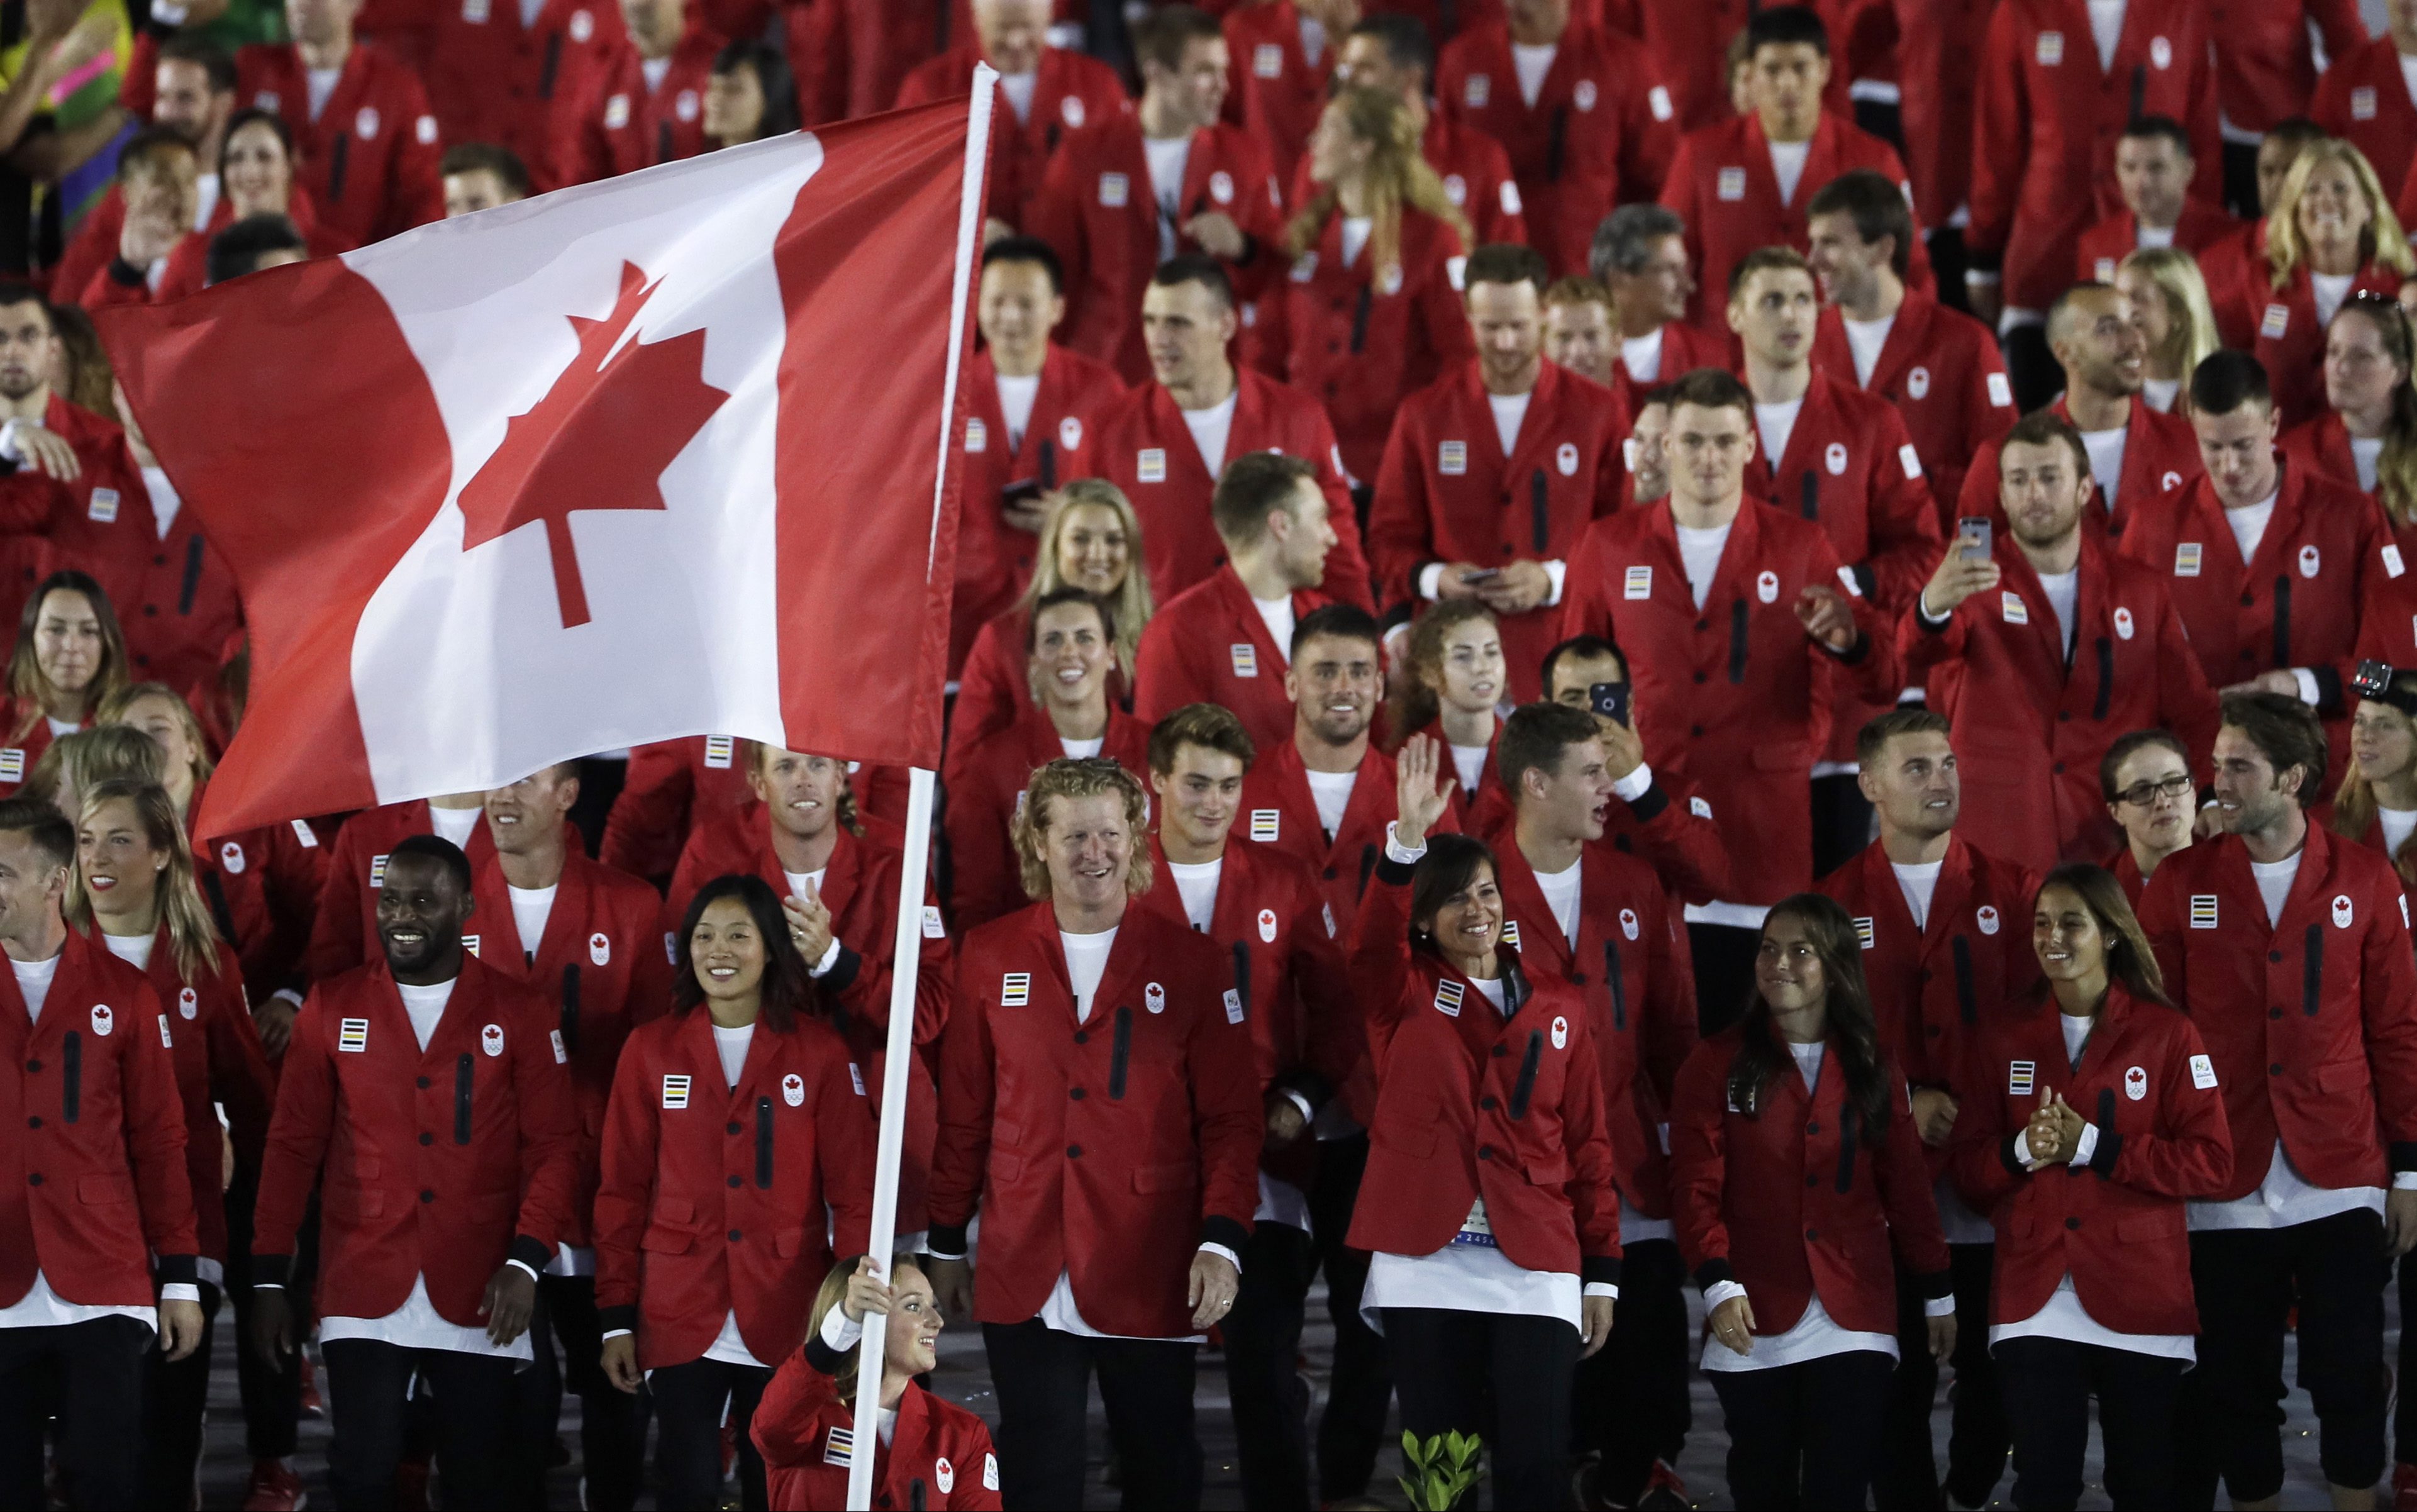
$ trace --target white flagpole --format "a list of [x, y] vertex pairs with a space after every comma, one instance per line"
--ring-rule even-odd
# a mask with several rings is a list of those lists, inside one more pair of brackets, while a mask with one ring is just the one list
[[[887, 1279], [891, 1272], [904, 1118], [909, 1080], [935, 773], [917, 767], [912, 771], [898, 911], [869, 1247], [875, 1270]], [[980, 243], [982, 193], [996, 72], [984, 63], [974, 72], [952, 292], [947, 370], [941, 408], [932, 539], [936, 544], [945, 489], [953, 416], [975, 256]], [[868, 1317], [860, 1347], [847, 1498], [850, 1512], [870, 1512], [875, 1463], [879, 1451], [879, 1415], [886, 1340], [884, 1321]]]

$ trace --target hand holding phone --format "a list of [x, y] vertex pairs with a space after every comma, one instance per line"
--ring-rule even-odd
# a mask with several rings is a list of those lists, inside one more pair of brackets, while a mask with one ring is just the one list
[[1958, 552], [1966, 559], [1984, 560], [1990, 558], [1993, 547], [1993, 524], [1987, 517], [1963, 517], [1958, 521]]
[[1624, 725], [1629, 723], [1629, 684], [1622, 682], [1599, 682], [1589, 685], [1589, 703], [1595, 713]]

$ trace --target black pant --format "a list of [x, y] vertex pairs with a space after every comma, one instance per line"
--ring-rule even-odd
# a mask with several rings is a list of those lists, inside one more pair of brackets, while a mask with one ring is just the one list
[[1244, 1248], [1239, 1293], [1222, 1328], [1244, 1504], [1259, 1512], [1306, 1512], [1311, 1504], [1308, 1423], [1310, 1389], [1299, 1371], [1299, 1354], [1306, 1295], [1315, 1268], [1310, 1234], [1287, 1224], [1260, 1222]]
[[1864, 850], [1872, 841], [1873, 805], [1862, 796], [1856, 773], [1841, 772], [1814, 777], [1810, 782], [1814, 877], [1825, 877]]
[[1786, 1512], [1794, 1508], [1862, 1508], [1865, 1504], [1892, 1388], [1893, 1362], [1877, 1351], [1859, 1350], [1785, 1366], [1748, 1370], [1706, 1372], [1723, 1405], [1730, 1443], [1725, 1464], [1734, 1504], [1760, 1512]]
[[1697, 989], [1699, 1031], [1708, 1039], [1739, 1023], [1756, 992], [1754, 963], [1760, 938], [1758, 930], [1718, 924], [1689, 923], [1687, 926]]
[[2235, 1501], [2259, 1500], [2278, 1494], [2285, 1479], [2281, 1449], [2284, 1334], [2296, 1306], [2300, 1383], [2309, 1391], [2319, 1424], [2319, 1460], [2329, 1482], [2345, 1487], [2373, 1487], [2385, 1470], [2386, 1385], [2382, 1359], [2382, 1288], [2387, 1269], [2379, 1215], [2363, 1209], [2278, 1229], [2212, 1230], [2191, 1233], [2192, 1273], [2200, 1323], [2197, 1367], [2184, 1378], [2181, 1420], [2186, 1435], [2176, 1489], [2183, 1505], [2212, 1506], [2219, 1474]]
[[1575, 1365], [1573, 1396], [1576, 1442], [1583, 1451], [1600, 1455], [1599, 1489], [1605, 1500], [1623, 1505], [1635, 1502], [1658, 1459], [1677, 1464], [1693, 1420], [1687, 1352], [1693, 1336], [1683, 1292], [1684, 1266], [1675, 1240], [1640, 1240], [1625, 1245], [1613, 1332], [1604, 1350]]
[[1010, 1512], [1046, 1512], [1081, 1508], [1087, 1469], [1086, 1427], [1090, 1376], [1095, 1370], [1122, 1482], [1121, 1506], [1135, 1512], [1190, 1512], [1201, 1504], [1202, 1455], [1194, 1431], [1193, 1403], [1198, 1348], [1181, 1340], [1089, 1337], [1052, 1329], [1036, 1318], [1016, 1325], [983, 1324], [983, 1336], [1001, 1415], [996, 1438], [1004, 1504]]
[[2105, 1482], [2108, 1497], [2119, 1512], [2172, 1505], [2178, 1397], [2184, 1379], [2182, 1360], [2042, 1336], [2008, 1338], [1995, 1349], [2013, 1431], [2014, 1504], [2027, 1512], [2075, 1508], [2082, 1492], [2090, 1397], [2096, 1395], [2105, 1457]]
[[1940, 302], [1962, 313], [1970, 313], [1965, 276], [1969, 264], [1960, 230], [1953, 227], [1935, 227], [1926, 234], [1927, 246], [1938, 286], [1938, 297]]
[[[645, 1429], [637, 1396], [616, 1389], [600, 1368], [600, 1333], [591, 1276], [542, 1276], [531, 1326], [535, 1365], [515, 1377], [521, 1420], [515, 1446], [521, 1481], [534, 1506], [547, 1504], [546, 1480], [565, 1385], [582, 1403], [583, 1505], [590, 1512], [630, 1512], [637, 1491]], [[558, 1339], [563, 1356], [558, 1364], [554, 1348]]]
[[2044, 324], [2027, 324], [2014, 327], [2001, 338], [2001, 351], [2019, 411], [2026, 413], [2049, 404], [2065, 386], [2063, 373], [2048, 346]]
[[1383, 1445], [1393, 1390], [1386, 1342], [1361, 1317], [1360, 1306], [1371, 1257], [1345, 1244], [1370, 1147], [1366, 1135], [1320, 1141], [1317, 1170], [1310, 1194], [1314, 1245], [1327, 1283], [1328, 1307], [1334, 1334], [1333, 1357], [1327, 1405], [1319, 1420], [1316, 1438], [1318, 1501], [1328, 1504], [1362, 1498]]
[[[2396, 1394], [2393, 1435], [2398, 1462], [2417, 1462], [2417, 1328], [2404, 1323], [2399, 1332], [2398, 1380], [2411, 1385]], [[2403, 1320], [2417, 1319], [2417, 1255], [2403, 1256], [2398, 1263], [2399, 1312]]]
[[210, 1380], [215, 1326], [220, 1300], [220, 1288], [205, 1282], [200, 1287], [204, 1326], [200, 1346], [181, 1360], [170, 1361], [156, 1344], [148, 1352], [141, 1445], [143, 1495], [146, 1506], [182, 1508], [191, 1504], [202, 1446], [203, 1420]]
[[[252, 1209], [257, 1191], [257, 1168], [238, 1161], [234, 1182], [225, 1196], [230, 1254], [225, 1268], [228, 1295], [234, 1310], [237, 1385], [245, 1424], [248, 1453], [254, 1459], [288, 1459], [296, 1453], [301, 1397], [301, 1353], [297, 1351], [272, 1364], [249, 1345], [254, 1294], [251, 1265]], [[308, 1202], [286, 1294], [298, 1329], [307, 1326], [309, 1286], [314, 1275], [319, 1229], [316, 1194]]]
[[[1953, 1372], [1946, 1489], [1955, 1502], [1971, 1507], [1984, 1504], [2003, 1471], [2010, 1444], [1997, 1369], [1988, 1351], [1989, 1294], [1994, 1245], [1951, 1245], [1958, 1343], [1950, 1360]], [[1918, 1291], [1899, 1273], [1899, 1360], [1880, 1462], [1875, 1473], [1875, 1504], [1884, 1512], [1938, 1506], [1941, 1489], [1933, 1450], [1932, 1421], [1939, 1368], [1927, 1347], [1927, 1321]]]
[[415, 1379], [424, 1380], [430, 1389], [437, 1427], [436, 1467], [444, 1481], [444, 1501], [452, 1507], [521, 1507], [512, 1473], [513, 1375], [517, 1362], [506, 1357], [443, 1350], [414, 1350], [378, 1341], [350, 1338], [323, 1343], [332, 1435], [328, 1452], [329, 1473], [337, 1506], [344, 1512], [380, 1512], [396, 1504], [396, 1469], [403, 1458], [409, 1394]]
[[764, 1465], [750, 1433], [752, 1413], [772, 1376], [772, 1369], [701, 1358], [681, 1365], [653, 1369], [647, 1377], [659, 1428], [657, 1462], [663, 1488], [658, 1506], [681, 1512], [719, 1507], [722, 1481], [722, 1429], [726, 1409], [737, 1437], [741, 1505], [745, 1512], [765, 1512], [768, 1505]]
[[1495, 1508], [1560, 1507], [1570, 1497], [1569, 1416], [1572, 1381], [1582, 1341], [1576, 1329], [1560, 1318], [1389, 1306], [1381, 1310], [1405, 1432], [1423, 1440], [1455, 1431], [1482, 1435], [1487, 1446]]
[[40, 1512], [46, 1505], [44, 1444], [46, 1421], [54, 1406], [59, 1419], [59, 1459], [71, 1506], [79, 1508], [120, 1508], [142, 1504], [140, 1443], [148, 1364], [156, 1331], [131, 1317], [109, 1316], [68, 1325], [0, 1329], [0, 1512]]

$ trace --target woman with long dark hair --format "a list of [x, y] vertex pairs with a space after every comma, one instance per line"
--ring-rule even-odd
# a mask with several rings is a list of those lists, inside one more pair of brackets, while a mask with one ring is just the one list
[[1701, 1360], [1727, 1415], [1729, 1488], [1740, 1506], [1862, 1506], [1870, 1490], [1898, 1355], [1896, 1275], [1902, 1271], [1923, 1291], [1931, 1354], [1944, 1362], [1955, 1348], [1950, 1260], [1903, 1075], [1880, 1046], [1853, 920], [1830, 897], [1801, 893], [1775, 904], [1765, 920], [1755, 963], [1756, 993], [1738, 1026], [1698, 1046], [1678, 1075], [1670, 1129], [1673, 1204], [1680, 1245], [1704, 1292], [1710, 1336]]
[[862, 1082], [790, 938], [780, 898], [759, 877], [722, 876], [698, 890], [674, 939], [673, 1013], [632, 1031], [619, 1060], [602, 1137], [601, 1179], [595, 1204], [596, 1282], [605, 1374], [624, 1392], [649, 1383], [661, 1435], [658, 1457], [667, 1507], [718, 1504], [724, 1402], [740, 1443], [742, 1506], [759, 1512], [768, 1506], [764, 1466], [748, 1433], [749, 1419], [774, 1369], [804, 1342], [813, 1289], [831, 1265], [830, 1235], [844, 1253], [866, 1246], [875, 1138]]
[[1968, 1203], [1992, 1216], [1997, 1232], [1990, 1336], [2013, 1441], [2017, 1506], [2071, 1509], [2080, 1497], [2090, 1395], [2097, 1395], [2108, 1495], [2118, 1509], [2169, 1505], [2174, 1477], [2174, 1407], [2197, 1329], [2184, 1199], [2220, 1189], [2231, 1170], [2231, 1144], [2215, 1073], [2193, 1023], [2166, 999], [2159, 966], [2116, 878], [2096, 865], [2068, 864], [2050, 872], [2036, 893], [2031, 938], [2047, 985], [2039, 998], [1982, 1026], [1971, 1067], [1976, 1093], [1958, 1111], [1950, 1169]]
[[1477, 839], [1430, 832], [1446, 810], [1453, 784], [1438, 783], [1439, 745], [1420, 735], [1397, 757], [1397, 813], [1356, 924], [1352, 953], [1378, 1087], [1367, 1167], [1345, 1243], [1373, 1255], [1361, 1310], [1386, 1336], [1405, 1430], [1422, 1439], [1453, 1431], [1482, 1434], [1490, 1451], [1497, 1507], [1558, 1505], [1568, 1494], [1572, 1382], [1577, 1362], [1608, 1339], [1619, 1276], [1618, 1214], [1599, 1061], [1583, 997], [1556, 971], [1529, 976], [1502, 938], [1503, 907], [1492, 851]]
[[2410, 379], [2417, 354], [2409, 315], [2395, 298], [2374, 291], [2350, 295], [2328, 327], [2322, 360], [2326, 409], [2283, 434], [2280, 444], [2285, 458], [2365, 491], [2378, 501], [2395, 537], [2417, 530], [2417, 388]]
[[1510, 817], [1510, 799], [1502, 787], [1495, 758], [1501, 727], [1499, 710], [1509, 696], [1509, 682], [1497, 619], [1479, 600], [1445, 600], [1431, 605], [1410, 624], [1406, 640], [1406, 672], [1388, 697], [1387, 731], [1394, 742], [1421, 733], [1437, 739], [1445, 746], [1471, 817], [1463, 829], [1485, 836]]
[[8, 670], [7, 704], [0, 717], [0, 797], [13, 794], [53, 739], [91, 724], [100, 703], [128, 681], [128, 653], [117, 618], [105, 592], [93, 577], [80, 571], [61, 570], [47, 576], [24, 603]]

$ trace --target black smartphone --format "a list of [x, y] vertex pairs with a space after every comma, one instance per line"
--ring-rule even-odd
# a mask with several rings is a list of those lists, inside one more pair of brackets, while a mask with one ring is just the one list
[[1003, 513], [1037, 504], [1047, 492], [1037, 479], [1026, 479], [1010, 483], [1001, 490], [1000, 502]]
[[1958, 520], [1958, 551], [1966, 559], [1985, 560], [1991, 556], [1993, 545], [1993, 525], [1986, 517], [1964, 517]]
[[1473, 586], [1488, 584], [1499, 578], [1501, 572], [1497, 568], [1483, 568], [1463, 573], [1458, 580], [1463, 584]]
[[1601, 682], [1589, 685], [1589, 699], [1593, 711], [1625, 725], [1629, 724], [1629, 706], [1630, 685], [1624, 682]]

